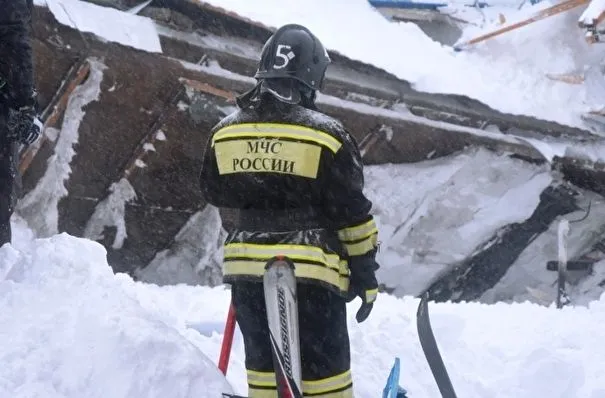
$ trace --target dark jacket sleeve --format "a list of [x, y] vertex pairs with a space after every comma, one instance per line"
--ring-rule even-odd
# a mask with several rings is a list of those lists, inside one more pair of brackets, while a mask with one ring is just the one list
[[32, 101], [33, 85], [33, 54], [31, 44], [31, 20], [32, 0], [0, 0], [0, 75], [5, 81], [7, 85], [2, 89], [6, 91], [10, 107], [17, 108], [26, 105], [30, 105]]
[[212, 145], [212, 134], [211, 134], [204, 149], [202, 165], [199, 178], [200, 189], [204, 200], [213, 205], [219, 206], [219, 202], [217, 199], [219, 174], [218, 173], [218, 168], [216, 163], [216, 159]]
[[350, 256], [375, 255], [378, 243], [377, 238], [378, 231], [373, 217], [370, 213], [373, 203], [363, 194], [364, 184], [363, 164], [360, 152], [355, 141], [347, 131], [343, 130], [342, 135], [342, 146], [334, 156], [332, 164], [326, 172], [328, 176], [324, 182], [324, 210], [330, 218], [338, 231], [339, 238]]

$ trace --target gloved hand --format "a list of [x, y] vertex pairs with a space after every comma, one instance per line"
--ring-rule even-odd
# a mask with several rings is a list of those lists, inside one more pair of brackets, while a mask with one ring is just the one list
[[35, 109], [33, 105], [29, 105], [16, 109], [9, 109], [8, 122], [7, 120], [8, 137], [25, 145], [30, 145], [36, 141], [40, 135], [43, 125], [37, 117]]
[[375, 251], [362, 256], [351, 256], [349, 259], [349, 268], [351, 272], [350, 279], [349, 290], [347, 300], [349, 302], [359, 296], [362, 300], [362, 304], [356, 314], [356, 319], [359, 324], [367, 319], [371, 312], [378, 293], [378, 284], [375, 275], [376, 270], [379, 268], [379, 264], [375, 261]]

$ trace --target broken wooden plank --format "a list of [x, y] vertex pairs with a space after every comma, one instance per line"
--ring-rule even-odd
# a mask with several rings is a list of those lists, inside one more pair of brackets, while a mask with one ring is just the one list
[[44, 131], [46, 128], [55, 127], [66, 108], [69, 99], [74, 90], [84, 81], [90, 69], [90, 65], [86, 59], [82, 59], [69, 70], [66, 78], [57, 91], [49, 104], [42, 113], [41, 117], [44, 122], [41, 137], [35, 143], [27, 147], [21, 154], [20, 159], [19, 170], [21, 174], [25, 173], [33, 160], [42, 146], [48, 139]]
[[232, 92], [218, 88], [207, 83], [196, 80], [185, 78], [181, 78], [180, 81], [195, 90], [203, 92], [223, 98], [231, 102], [235, 103], [235, 99], [236, 95]]
[[567, 73], [560, 74], [546, 73], [546, 77], [552, 80], [563, 82], [568, 84], [579, 85], [585, 82], [585, 76], [581, 74]]
[[517, 29], [547, 18], [570, 10], [588, 3], [591, 0], [565, 0], [565, 1], [540, 11], [535, 14], [531, 17], [482, 35], [454, 46], [454, 51], [460, 51], [473, 45]]

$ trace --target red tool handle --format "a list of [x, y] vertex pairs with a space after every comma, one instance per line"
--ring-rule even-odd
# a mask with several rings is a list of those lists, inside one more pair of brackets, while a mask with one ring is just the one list
[[221, 349], [218, 366], [222, 373], [226, 376], [231, 351], [236, 322], [234, 305], [231, 302], [230, 305], [227, 317], [224, 333]]

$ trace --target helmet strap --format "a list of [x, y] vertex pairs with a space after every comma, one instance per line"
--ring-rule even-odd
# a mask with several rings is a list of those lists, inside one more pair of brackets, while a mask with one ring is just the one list
[[316, 91], [305, 85], [299, 82], [300, 91], [301, 95], [301, 101], [300, 105], [308, 109], [317, 110], [315, 103], [316, 97]]

